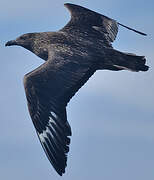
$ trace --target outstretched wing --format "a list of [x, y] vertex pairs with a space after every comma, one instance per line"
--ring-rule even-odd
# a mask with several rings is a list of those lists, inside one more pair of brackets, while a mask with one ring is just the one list
[[71, 59], [65, 60], [59, 56], [57, 59], [53, 58], [49, 60], [45, 63], [35, 70], [25, 75], [24, 80], [24, 85], [30, 114], [37, 133], [43, 148], [49, 160], [59, 175], [61, 175], [65, 172], [65, 168], [67, 164], [67, 154], [69, 150], [70, 139], [69, 136], [71, 136], [71, 129], [69, 124], [67, 120], [66, 111], [66, 105], [70, 99], [75, 93], [89, 78], [96, 70], [88, 65], [82, 65], [75, 62], [71, 61]]
[[[129, 27], [124, 25], [120, 23], [115, 20], [108, 17], [95, 12], [86, 8], [82, 7], [81, 6], [68, 3], [66, 3], [65, 6], [67, 7], [71, 14], [71, 19], [68, 24], [64, 27], [65, 30], [68, 29], [72, 28], [70, 27], [77, 28], [88, 29], [88, 33], [90, 34], [91, 33], [95, 34], [95, 31], [94, 33], [93, 29], [97, 31], [97, 33], [101, 33], [99, 34], [109, 42], [107, 43], [110, 43], [114, 41], [117, 35], [118, 31], [118, 27], [119, 25], [142, 35], [146, 35], [146, 34]], [[96, 34], [97, 36], [99, 35], [97, 34]]]
[[[90, 34], [90, 32], [97, 35], [97, 37], [99, 32], [101, 34], [99, 35], [105, 36], [105, 37], [109, 42], [113, 42], [116, 37], [118, 30], [118, 23], [114, 20], [105, 16], [88, 9], [80, 6], [68, 3], [66, 3], [65, 6], [67, 7], [71, 14], [71, 19], [68, 24], [64, 27], [66, 29], [71, 28], [73, 25], [73, 28], [83, 28], [87, 29]], [[96, 30], [97, 32], [97, 33], [95, 32]]]

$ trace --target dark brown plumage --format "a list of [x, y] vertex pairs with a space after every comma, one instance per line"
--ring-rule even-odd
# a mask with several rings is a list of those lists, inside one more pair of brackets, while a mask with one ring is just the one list
[[78, 90], [93, 74], [96, 70], [103, 69], [115, 70], [115, 71], [127, 69], [133, 71], [147, 71], [149, 67], [145, 65], [145, 60], [144, 56], [138, 56], [134, 54], [120, 52], [113, 49], [111, 43], [115, 40], [118, 30], [118, 25], [123, 26], [140, 34], [145, 35], [145, 34], [123, 25], [112, 19], [77, 5], [69, 4], [65, 4], [71, 13], [71, 19], [65, 27], [57, 32], [28, 33], [21, 36], [15, 40], [7, 42], [5, 46], [17, 45], [21, 46], [29, 50], [46, 61], [46, 62], [33, 71], [25, 75], [24, 80], [24, 85], [30, 114], [38, 136], [45, 152], [49, 160], [60, 176], [65, 172], [65, 168], [67, 163], [67, 154], [69, 150], [70, 139], [71, 133], [71, 129], [67, 120], [66, 109], [67, 104], [71, 98]]

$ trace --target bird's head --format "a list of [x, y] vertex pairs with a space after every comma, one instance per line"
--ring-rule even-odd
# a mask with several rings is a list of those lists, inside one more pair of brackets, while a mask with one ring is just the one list
[[7, 46], [11, 46], [15, 45], [23, 47], [32, 52], [41, 58], [45, 60], [47, 60], [48, 56], [48, 52], [47, 47], [48, 43], [50, 43], [50, 41], [48, 37], [48, 33], [26, 33], [28, 34], [24, 34], [20, 36], [14, 40], [9, 41], [4, 45]]
[[13, 46], [14, 45], [21, 46], [29, 50], [31, 50], [33, 45], [33, 42], [35, 37], [35, 33], [26, 33], [28, 34], [24, 34], [20, 36], [14, 40], [9, 41], [4, 45], [7, 46]]

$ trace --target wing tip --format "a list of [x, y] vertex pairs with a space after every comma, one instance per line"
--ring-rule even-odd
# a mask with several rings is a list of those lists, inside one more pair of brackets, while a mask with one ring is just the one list
[[71, 10], [71, 8], [79, 6], [71, 3], [64, 3], [64, 5], [67, 9]]
[[55, 167], [55, 169], [58, 174], [58, 175], [63, 176], [64, 172], [65, 174], [65, 169], [56, 169]]
[[71, 3], [64, 3], [64, 6], [68, 8], [69, 7], [81, 7], [81, 6]]
[[86, 13], [90, 13], [99, 14], [85, 7], [75, 4], [69, 3], [65, 3], [64, 5], [70, 12], [73, 16], [80, 16], [82, 14]]
[[67, 165], [67, 155], [69, 151], [70, 138], [68, 136], [72, 135], [71, 134], [71, 128], [68, 122], [69, 121], [58, 121], [61, 120], [57, 114], [52, 111], [51, 111], [49, 116], [48, 123], [45, 127], [41, 132], [36, 131], [39, 138], [41, 144], [45, 152], [48, 159], [57, 173], [61, 176], [65, 173], [65, 169]]
[[71, 3], [64, 3], [64, 6], [66, 6], [70, 4]]
[[[55, 158], [53, 153], [52, 155], [52, 150], [48, 148], [50, 147], [47, 145], [47, 141], [48, 141], [45, 137], [43, 141], [42, 139], [44, 138], [42, 137], [41, 137], [39, 133], [37, 131], [37, 134], [41, 143], [41, 144], [48, 159], [51, 164], [57, 173], [61, 176], [65, 173], [65, 169], [67, 165], [67, 159], [63, 162], [59, 164], [60, 163], [55, 162], [58, 160], [55, 161], [55, 160], [56, 156]], [[61, 162], [60, 160], [59, 162]]]

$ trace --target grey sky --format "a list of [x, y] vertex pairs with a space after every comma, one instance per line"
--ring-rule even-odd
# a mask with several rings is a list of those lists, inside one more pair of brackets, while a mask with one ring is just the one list
[[153, 0], [143, 1], [144, 0], [116, 1], [112, 0], [104, 1], [99, 0], [91, 1], [83, 1], [79, 0], [69, 1], [86, 7], [115, 19], [122, 23], [144, 32], [149, 36], [144, 37], [120, 27], [117, 38], [113, 45], [118, 50], [135, 53], [139, 55], [145, 55], [147, 59], [147, 64], [151, 67], [149, 71], [137, 73], [122, 71], [123, 72], [100, 71], [96, 73], [71, 101], [68, 106], [68, 120], [71, 125], [73, 133], [71, 140], [70, 152], [68, 156], [68, 166], [66, 169], [66, 174], [62, 177], [58, 176], [48, 161], [44, 153], [37, 137], [27, 109], [26, 100], [23, 85], [23, 76], [41, 64], [43, 61], [23, 48], [17, 47], [8, 48], [4, 47], [5, 42], [27, 32], [54, 31], [59, 29], [67, 23], [70, 17], [69, 11], [62, 5], [67, 1], [39, 0], [15, 1], [2, 0], [0, 8], [0, 18], [1, 26], [0, 30], [1, 38], [0, 44], [1, 60], [1, 68], [0, 75], [1, 89], [0, 100], [1, 126], [0, 147], [1, 151], [0, 160], [0, 179], [10, 180], [11, 179], [17, 179], [28, 180], [26, 179], [48, 180], [52, 179], [57, 180], [91, 180], [95, 179], [116, 180], [134, 180], [138, 179], [143, 180], [147, 179], [152, 180], [154, 179], [154, 109], [154, 85], [153, 81], [154, 73], [154, 52], [153, 48], [154, 42], [154, 25], [153, 21], [154, 17], [154, 4]]

